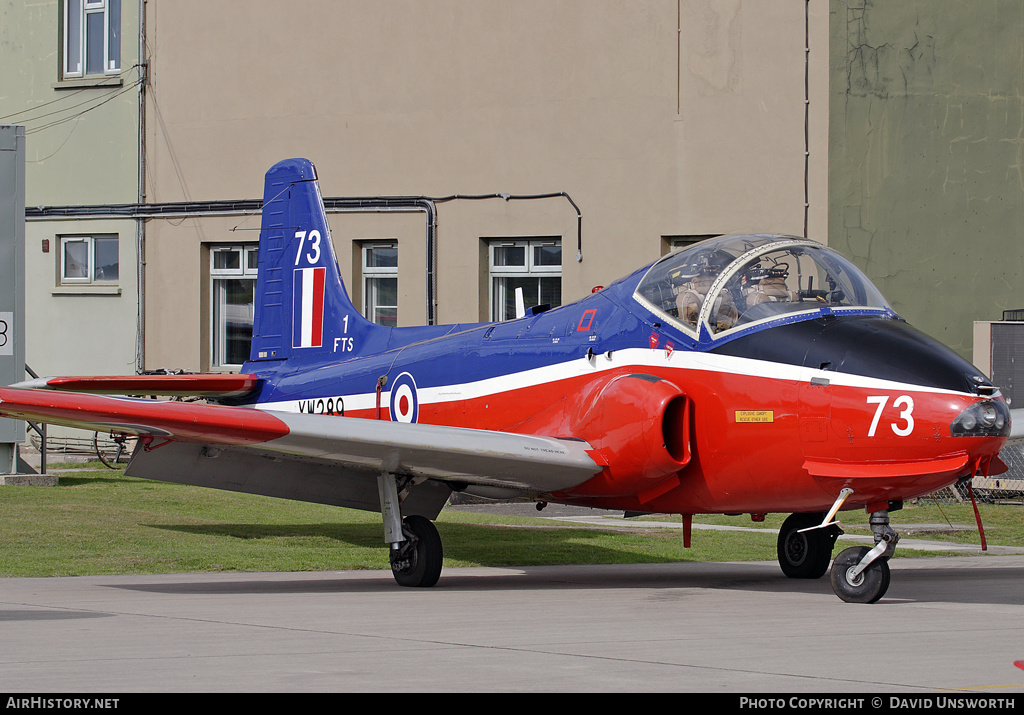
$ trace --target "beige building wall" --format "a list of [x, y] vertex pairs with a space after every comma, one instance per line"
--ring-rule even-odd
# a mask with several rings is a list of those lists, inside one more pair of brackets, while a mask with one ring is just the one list
[[[750, 231], [802, 234], [806, 220], [809, 236], [824, 240], [827, 220], [828, 7], [781, 0], [521, 0], [511, 3], [494, 0], [303, 0], [294, 2], [182, 0], [147, 4], [147, 45], [151, 54], [147, 112], [147, 202], [258, 198], [266, 169], [281, 159], [302, 155], [316, 163], [324, 196], [430, 196], [566, 192], [582, 213], [582, 261], [576, 261], [577, 214], [569, 200], [456, 200], [438, 203], [438, 322], [480, 321], [489, 315], [484, 238], [559, 236], [563, 246], [562, 301], [574, 300], [660, 256], [669, 237]], [[210, 313], [203, 245], [252, 240], [256, 232], [231, 231], [238, 217], [148, 221], [147, 230], [147, 367], [207, 369], [209, 335], [195, 330]], [[425, 320], [425, 217], [421, 214], [336, 214], [329, 218], [346, 284], [360, 291], [353, 269], [354, 241], [383, 238], [399, 240], [400, 325], [419, 324]], [[805, 108], [809, 108], [809, 156], [805, 156]]]

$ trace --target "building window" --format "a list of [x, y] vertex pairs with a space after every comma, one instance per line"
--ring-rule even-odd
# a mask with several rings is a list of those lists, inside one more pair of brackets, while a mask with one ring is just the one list
[[390, 327], [397, 326], [398, 298], [398, 250], [397, 241], [365, 243], [362, 247], [363, 300], [363, 316], [375, 323]]
[[493, 240], [489, 243], [491, 290], [491, 316], [493, 321], [502, 321], [516, 318], [516, 289], [522, 288], [524, 309], [546, 304], [552, 307], [561, 306], [561, 239], [549, 238], [525, 240]]
[[92, 75], [118, 74], [120, 70], [121, 60], [121, 0], [65, 0], [63, 24], [64, 29], [63, 46], [64, 54], [63, 78], [80, 78]]
[[98, 235], [94, 236], [60, 236], [60, 285], [116, 284], [119, 276], [119, 260], [118, 239], [117, 235]]
[[696, 234], [692, 235], [684, 235], [662, 236], [662, 254], [664, 255], [690, 246], [701, 241], [721, 235], [722, 234]]
[[237, 368], [249, 358], [254, 318], [254, 296], [257, 274], [258, 243], [227, 246], [215, 246], [210, 248], [210, 265], [212, 312], [212, 365], [216, 368]]

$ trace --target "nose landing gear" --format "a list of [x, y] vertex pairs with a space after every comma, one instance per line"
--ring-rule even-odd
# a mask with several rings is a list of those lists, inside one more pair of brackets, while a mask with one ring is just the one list
[[836, 557], [831, 568], [830, 577], [834, 592], [844, 601], [855, 603], [874, 603], [883, 597], [890, 585], [890, 572], [888, 561], [894, 552], [900, 536], [889, 526], [889, 512], [887, 508], [871, 512], [870, 525], [876, 542], [874, 548], [860, 547], [852, 547], [845, 550]]
[[[894, 553], [900, 536], [890, 527], [889, 510], [902, 508], [902, 502], [884, 502], [869, 505], [871, 527], [875, 543], [874, 548], [852, 547], [841, 552], [832, 563], [830, 579], [834, 591], [843, 601], [857, 603], [874, 603], [884, 596], [890, 584], [890, 572], [888, 561]], [[835, 540], [844, 532], [831, 520], [854, 490], [844, 487], [832, 508], [826, 515], [796, 513], [789, 516], [780, 528], [777, 546], [778, 559], [783, 572], [791, 578], [817, 579], [826, 574]]]

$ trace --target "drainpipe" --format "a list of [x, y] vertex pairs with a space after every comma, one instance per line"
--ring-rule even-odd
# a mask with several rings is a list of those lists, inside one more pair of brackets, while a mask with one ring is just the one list
[[[582, 262], [582, 215], [578, 206], [566, 192], [526, 195], [498, 194], [474, 195], [453, 195], [441, 198], [415, 197], [323, 198], [325, 210], [330, 213], [361, 212], [424, 212], [426, 216], [427, 312], [427, 325], [437, 325], [437, 218], [436, 203], [458, 200], [502, 199], [506, 201], [565, 198], [577, 213], [577, 262]], [[144, 221], [150, 218], [173, 218], [206, 216], [253, 215], [261, 211], [262, 203], [261, 199], [177, 202], [146, 204], [140, 159], [140, 201], [134, 205], [51, 206], [26, 208], [26, 220], [71, 220], [84, 217], [134, 217], [139, 221], [140, 243], [140, 273], [144, 276]], [[144, 282], [140, 276], [140, 318], [144, 305]], [[140, 326], [140, 347], [144, 336]]]
[[426, 302], [427, 310], [426, 321], [427, 325], [437, 325], [437, 215], [434, 200], [423, 197], [383, 197], [379, 198], [350, 199], [342, 198], [323, 198], [326, 212], [350, 213], [367, 212], [383, 213], [392, 212], [424, 212], [426, 216]]
[[[146, 141], [145, 107], [146, 99], [145, 89], [149, 81], [148, 74], [148, 61], [145, 57], [146, 23], [146, 0], [139, 0], [138, 7], [139, 32], [138, 37], [138, 60], [140, 76], [138, 104], [138, 153], [137, 202], [140, 206], [146, 202], [145, 177]], [[141, 373], [145, 368], [145, 228], [146, 220], [144, 216], [136, 216], [137, 276], [137, 347], [136, 352], [137, 372]]]
[[805, 0], [805, 62], [804, 85], [805, 94], [804, 101], [804, 140], [805, 144], [804, 151], [804, 208], [803, 237], [808, 238], [809, 192], [809, 80], [809, 0]]
[[440, 203], [455, 200], [480, 200], [500, 198], [506, 201], [515, 200], [531, 200], [555, 198], [565, 198], [576, 212], [577, 216], [577, 262], [582, 262], [582, 215], [578, 206], [566, 192], [552, 192], [539, 194], [517, 195], [504, 193], [498, 194], [468, 195], [457, 194], [439, 198], [432, 199], [435, 203]]

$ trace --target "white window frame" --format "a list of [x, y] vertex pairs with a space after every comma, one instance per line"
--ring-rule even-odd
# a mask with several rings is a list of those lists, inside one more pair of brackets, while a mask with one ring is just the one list
[[[384, 324], [379, 319], [378, 311], [382, 309], [394, 309], [397, 323], [397, 285], [398, 273], [397, 258], [398, 244], [397, 240], [387, 240], [383, 241], [369, 241], [361, 244], [361, 256], [363, 315], [372, 322], [379, 324]], [[377, 302], [377, 283], [382, 279], [394, 279], [396, 283], [396, 300], [395, 305], [382, 304]], [[385, 248], [396, 250], [396, 266], [369, 266], [369, 259], [370, 250]]]
[[[95, 276], [96, 266], [96, 256], [95, 245], [97, 240], [115, 240], [118, 250], [118, 275], [120, 271], [120, 244], [118, 234], [97, 234], [95, 235], [67, 235], [58, 237], [59, 265], [59, 284], [65, 286], [72, 285], [118, 285], [119, 278], [100, 279]], [[86, 257], [85, 276], [69, 276], [66, 247], [70, 244], [83, 244], [86, 248]]]
[[723, 234], [694, 234], [692, 235], [675, 235], [666, 237], [667, 253], [671, 253], [693, 245], [701, 241], [716, 237]]
[[[492, 239], [488, 240], [489, 264], [490, 301], [491, 320], [497, 322], [504, 320], [514, 319], [516, 315], [504, 315], [504, 308], [506, 303], [505, 288], [498, 279], [514, 277], [562, 277], [562, 265], [540, 265], [535, 262], [535, 248], [546, 246], [558, 246], [561, 251], [561, 239], [556, 236], [530, 239]], [[519, 265], [495, 265], [496, 248], [520, 247], [524, 248], [524, 263]], [[540, 299], [539, 292], [535, 299]], [[538, 280], [538, 291], [540, 285]]]
[[[220, 312], [222, 301], [222, 293], [226, 288], [220, 281], [229, 280], [248, 280], [252, 282], [254, 296], [258, 270], [257, 266], [258, 244], [225, 244], [210, 246], [210, 310], [211, 368], [216, 369], [230, 369], [240, 367], [242, 363], [229, 363], [224, 360], [228, 339], [225, 322]], [[238, 258], [238, 265], [231, 267], [217, 267], [217, 256], [235, 253]]]
[[[62, 77], [70, 79], [84, 78], [88, 76], [106, 76], [119, 74], [121, 70], [121, 0], [63, 0], [63, 56]], [[102, 22], [103, 59], [101, 72], [88, 72], [87, 67], [88, 54], [87, 31], [89, 23], [98, 20]]]

